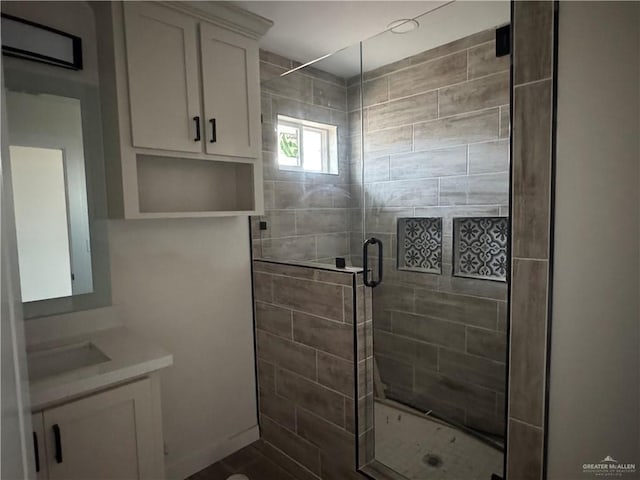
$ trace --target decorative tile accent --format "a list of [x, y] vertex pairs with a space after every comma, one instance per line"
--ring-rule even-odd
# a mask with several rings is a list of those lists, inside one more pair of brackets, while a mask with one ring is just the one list
[[442, 218], [415, 218], [398, 218], [398, 269], [428, 273], [442, 274]]
[[454, 245], [453, 274], [455, 276], [502, 281], [506, 281], [508, 224], [507, 217], [465, 217], [453, 219]]

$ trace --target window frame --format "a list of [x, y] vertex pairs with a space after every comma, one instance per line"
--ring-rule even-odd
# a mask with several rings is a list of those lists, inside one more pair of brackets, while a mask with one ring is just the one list
[[[276, 119], [276, 156], [279, 170], [288, 171], [294, 171], [312, 174], [322, 174], [339, 175], [338, 169], [337, 148], [337, 125], [326, 124], [292, 117], [285, 115], [277, 114]], [[299, 145], [297, 165], [288, 165], [280, 163], [280, 125], [298, 130]], [[305, 158], [304, 137], [305, 131], [320, 133], [321, 137], [321, 169], [317, 170], [305, 169]]]

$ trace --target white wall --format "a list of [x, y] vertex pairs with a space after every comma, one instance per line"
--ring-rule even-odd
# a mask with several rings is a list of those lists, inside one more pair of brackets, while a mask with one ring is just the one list
[[223, 219], [110, 221], [111, 274], [114, 304], [120, 307], [126, 325], [174, 354], [174, 365], [161, 374], [164, 433], [169, 453], [166, 459], [170, 478], [183, 478], [252, 441], [258, 437], [256, 411], [248, 222], [246, 217]]
[[636, 463], [637, 473], [621, 475], [625, 479], [640, 478], [640, 386], [639, 245], [640, 83], [639, 56], [640, 2], [560, 2], [559, 15], [558, 123], [554, 277], [550, 387], [548, 478], [562, 480], [594, 477], [581, 471], [583, 463], [599, 463], [607, 454], [622, 463]]
[[[33, 478], [35, 474], [32, 461], [33, 455], [33, 444], [31, 440], [31, 417], [29, 413], [30, 405], [27, 372], [24, 326], [19, 284], [17, 249], [10, 177], [10, 168], [4, 89], [0, 93], [0, 124], [1, 128], [0, 143], [1, 164], [0, 169], [0, 245], [1, 249], [0, 262], [0, 375], [1, 379], [0, 394], [0, 478]], [[4, 86], [4, 72], [0, 83]]]
[[91, 7], [85, 1], [2, 1], [1, 6], [2, 12], [55, 28], [82, 38], [83, 70], [76, 71], [60, 68], [55, 68], [41, 63], [25, 61], [10, 57], [3, 57], [3, 63], [9, 67], [19, 62], [21, 68], [37, 73], [66, 78], [72, 78], [77, 81], [93, 84], [98, 84], [98, 75], [95, 28], [92, 20], [93, 14]]
[[[251, 442], [258, 437], [255, 390], [249, 238], [247, 217], [223, 219], [112, 221], [109, 225], [109, 245], [113, 304], [119, 305], [126, 325], [174, 354], [174, 365], [161, 373], [164, 436], [168, 449], [166, 464], [170, 478], [183, 478]], [[98, 83], [93, 10], [84, 2], [2, 2], [3, 11], [82, 36], [85, 69], [79, 73], [57, 68], [48, 70], [90, 83]], [[34, 62], [28, 67], [40, 71], [41, 66]]]

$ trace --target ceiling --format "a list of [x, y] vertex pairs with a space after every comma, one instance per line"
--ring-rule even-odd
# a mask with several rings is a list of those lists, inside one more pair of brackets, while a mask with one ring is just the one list
[[[347, 78], [358, 73], [360, 64], [358, 42], [369, 39], [363, 46], [363, 63], [366, 71], [482, 30], [510, 22], [510, 5], [508, 0], [490, 1], [398, 1], [239, 1], [233, 2], [242, 8], [272, 20], [274, 24], [260, 42], [261, 48], [300, 62], [305, 63], [340, 50], [344, 50], [316, 64], [316, 67]], [[402, 35], [386, 32], [388, 25], [396, 19], [418, 18], [421, 28]]]
[[275, 23], [261, 41], [261, 47], [304, 63], [349, 46], [383, 31], [391, 21], [401, 18], [412, 18], [446, 2], [440, 1], [238, 1], [234, 4], [271, 20]]

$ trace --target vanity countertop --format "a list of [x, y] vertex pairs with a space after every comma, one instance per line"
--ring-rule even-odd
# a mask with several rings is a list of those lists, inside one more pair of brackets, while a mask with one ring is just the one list
[[84, 333], [80, 335], [59, 339], [28, 346], [27, 355], [37, 355], [41, 352], [72, 345], [92, 344], [108, 357], [107, 361], [35, 380], [30, 383], [30, 391], [32, 411], [37, 411], [49, 406], [67, 401], [67, 400], [116, 385], [170, 366], [173, 362], [173, 356], [161, 348], [150, 343], [125, 327], [118, 327]]

